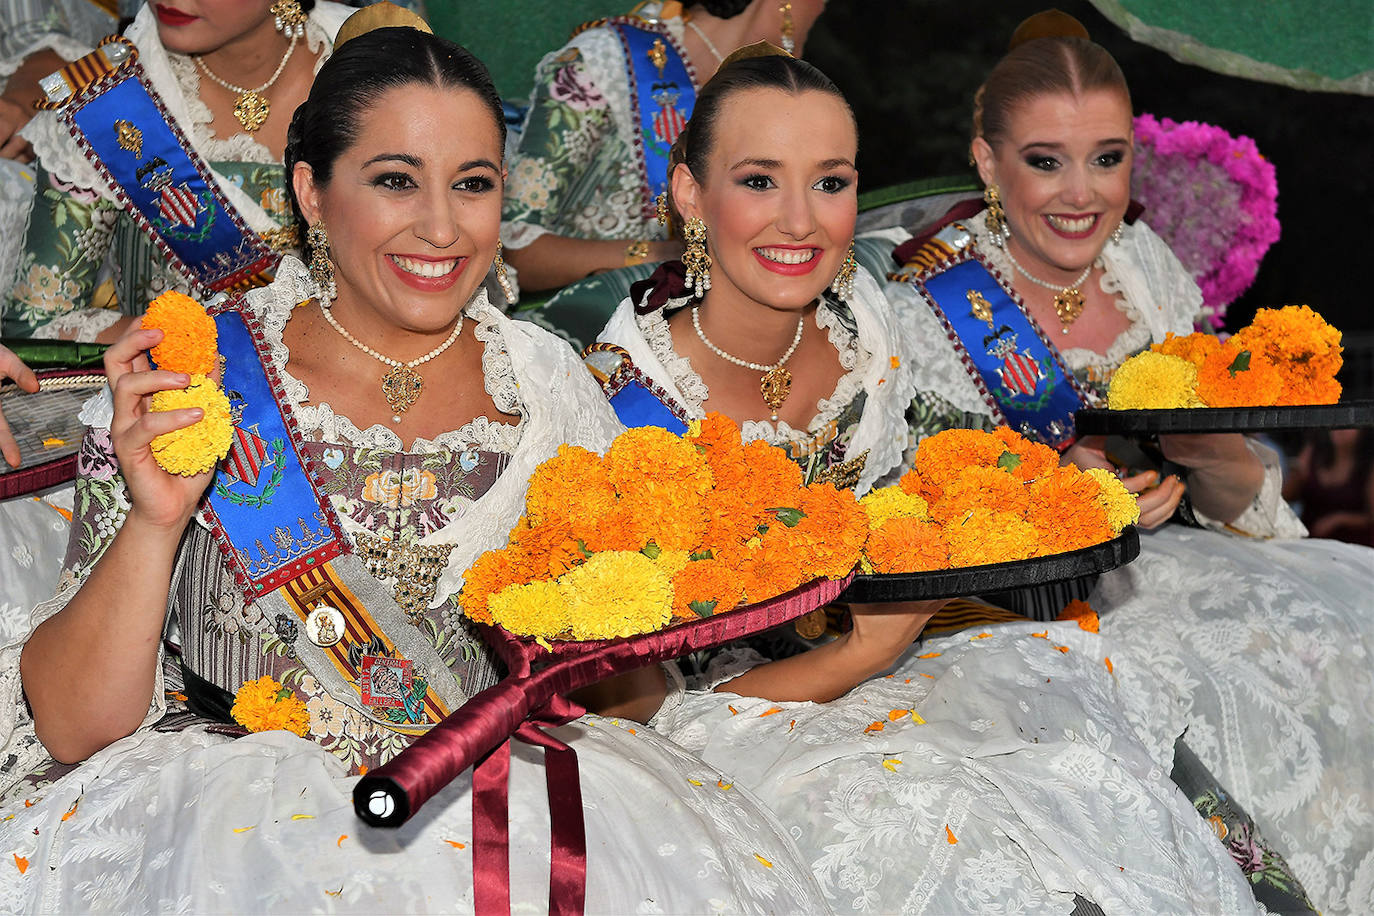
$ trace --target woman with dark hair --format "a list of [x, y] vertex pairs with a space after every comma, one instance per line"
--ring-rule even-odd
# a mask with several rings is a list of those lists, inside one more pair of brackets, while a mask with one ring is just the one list
[[[197, 420], [200, 409], [149, 412], [148, 395], [187, 387], [188, 376], [150, 367], [145, 352], [163, 331], [134, 328], [109, 349], [105, 362], [113, 394], [83, 445], [76, 517], [62, 592], [34, 611], [28, 634], [0, 650], [0, 718], [8, 799], [0, 833], [19, 866], [6, 880], [8, 909], [302, 911], [340, 904], [371, 912], [473, 907], [473, 803], [469, 779], [453, 783], [404, 829], [384, 836], [361, 827], [349, 802], [355, 775], [390, 758], [499, 676], [495, 661], [456, 606], [464, 572], [481, 552], [501, 545], [523, 512], [526, 481], [564, 442], [602, 450], [621, 427], [573, 352], [551, 334], [501, 315], [481, 286], [499, 244], [504, 122], [487, 70], [462, 48], [414, 28], [383, 27], [342, 41], [292, 120], [286, 154], [295, 206], [308, 230], [310, 266], [285, 257], [274, 281], [214, 309], [234, 427], [233, 456], [216, 474], [171, 475], [153, 461], [151, 439]], [[561, 733], [577, 745], [586, 820], [587, 907], [593, 911], [700, 910], [710, 900], [729, 910], [816, 910], [820, 896], [773, 819], [743, 792], [695, 791], [720, 777], [652, 733], [588, 716]], [[512, 905], [537, 909], [549, 903], [549, 805], [538, 755], [512, 757], [509, 820]], [[164, 649], [167, 629], [180, 632], [179, 651]]]
[[1345, 829], [1332, 804], [1368, 806], [1374, 798], [1367, 752], [1373, 742], [1367, 712], [1374, 687], [1367, 660], [1374, 647], [1368, 610], [1369, 551], [1329, 542], [1301, 540], [1305, 530], [1282, 499], [1278, 460], [1271, 448], [1239, 434], [1159, 436], [1163, 468], [1122, 450], [1125, 443], [1075, 435], [1074, 411], [1103, 400], [1113, 372], [1127, 357], [1201, 322], [1202, 296], [1180, 261], [1143, 221], [1128, 218], [1133, 141], [1130, 95], [1116, 62], [1067, 15], [1051, 22], [1043, 15], [1029, 19], [975, 97], [972, 153], [987, 188], [983, 211], [960, 213], [936, 232], [898, 247], [895, 257], [904, 266], [887, 293], [895, 306], [911, 315], [925, 344], [916, 354], [929, 383], [912, 406], [916, 438], [950, 426], [1012, 424], [1061, 449], [1065, 462], [1112, 469], [1138, 495], [1145, 533], [1139, 560], [1073, 592], [1040, 590], [1013, 603], [1030, 616], [1052, 621], [1070, 598], [1086, 598], [1101, 616], [1103, 634], [1150, 673], [1149, 681], [1168, 698], [1156, 704], [1156, 720], [1187, 732], [1172, 763], [1177, 781], [1205, 814], [1227, 824], [1228, 844], [1259, 889], [1282, 894], [1291, 881], [1278, 859], [1263, 853], [1249, 826], [1217, 784], [1233, 790], [1321, 908], [1367, 909], [1357, 877], [1374, 855], [1369, 839]]
[[[689, 688], [673, 687], [650, 723], [760, 797], [789, 828], [835, 911], [981, 912], [1000, 907], [1069, 911], [1077, 895], [1121, 912], [1243, 911], [1252, 905], [1247, 885], [1205, 823], [1171, 784], [1155, 757], [1173, 736], [1148, 710], [1147, 691], [1122, 691], [1141, 670], [1107, 643], [1073, 624], [1013, 624], [928, 638], [909, 646], [939, 603], [851, 606], [852, 629], [804, 652], [761, 643], [731, 647], [705, 660]], [[923, 369], [910, 357], [918, 343], [864, 272], [846, 267], [856, 214], [856, 128], [834, 84], [802, 61], [767, 55], [728, 61], [705, 87], [673, 158], [672, 203], [692, 243], [684, 263], [669, 262], [622, 303], [587, 359], [626, 424], [680, 427], [714, 410], [736, 420], [747, 437], [786, 448], [807, 474], [864, 491], [900, 465], [907, 432], [905, 412]], [[641, 715], [659, 704], [664, 679], [640, 676]]]
[[809, 30], [824, 6], [824, 0], [702, 0], [692, 3], [641, 3], [631, 15], [599, 21], [578, 32], [567, 45], [548, 55], [539, 65], [527, 121], [511, 159], [508, 193], [503, 216], [503, 236], [511, 263], [519, 270], [522, 288], [535, 291], [560, 287], [599, 272], [633, 264], [665, 260], [680, 254], [683, 247], [656, 222], [656, 197], [666, 189], [669, 151], [680, 129], [692, 115], [696, 92], [735, 48], [766, 39], [800, 55]]
[[1315, 537], [1329, 538], [1374, 547], [1374, 429], [1319, 430], [1311, 434], [1289, 469], [1284, 488], [1285, 497], [1300, 503], [1303, 523]]

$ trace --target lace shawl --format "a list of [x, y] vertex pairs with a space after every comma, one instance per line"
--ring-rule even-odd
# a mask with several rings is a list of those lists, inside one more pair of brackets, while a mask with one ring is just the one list
[[[821, 400], [811, 430], [819, 429], [839, 414], [861, 390], [867, 393], [865, 408], [847, 453], [855, 456], [869, 449], [869, 455], [855, 492], [863, 493], [901, 461], [906, 435], [905, 410], [916, 390], [915, 373], [906, 355], [914, 350], [909, 325], [889, 306], [879, 286], [862, 267], [855, 277], [854, 296], [848, 302], [857, 324], [858, 339], [851, 339], [828, 308], [818, 308], [815, 321], [841, 353], [841, 364], [847, 370], [830, 398]], [[637, 318], [631, 300], [623, 301], [597, 339], [626, 348], [636, 366], [695, 417], [704, 415], [702, 404], [710, 393], [687, 359], [675, 353], [661, 309]], [[776, 425], [760, 421], [745, 421], [741, 430], [746, 440], [764, 439], [774, 444], [812, 437], [809, 431], [794, 430], [783, 421]]]

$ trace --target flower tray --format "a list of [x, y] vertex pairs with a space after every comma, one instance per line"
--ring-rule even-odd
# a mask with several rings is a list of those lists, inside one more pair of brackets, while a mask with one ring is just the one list
[[564, 724], [583, 712], [565, 699], [567, 693], [612, 676], [699, 650], [715, 647], [795, 619], [836, 599], [853, 577], [840, 580], [817, 579], [767, 601], [640, 635], [611, 640], [550, 642], [547, 647], [530, 638], [516, 636], [498, 627], [482, 627], [486, 640], [505, 661], [510, 673], [501, 682], [479, 693], [386, 764], [362, 776], [353, 790], [355, 809], [361, 819], [376, 827], [399, 827], [439, 790], [514, 736], [537, 739], [534, 727]]
[[1079, 435], [1108, 435], [1139, 436], [1176, 433], [1275, 432], [1279, 431], [1324, 428], [1374, 427], [1374, 400], [1352, 400], [1326, 405], [1212, 408], [1192, 408], [1121, 410], [1094, 408], [1079, 410], [1074, 418]]
[[87, 369], [39, 370], [40, 391], [30, 394], [12, 383], [0, 387], [0, 409], [21, 450], [21, 467], [13, 468], [0, 458], [0, 501], [73, 481], [76, 475], [77, 454], [86, 428], [78, 418], [83, 403], [106, 383], [103, 371]]
[[1073, 551], [1010, 562], [913, 573], [858, 575], [840, 596], [839, 601], [860, 602], [886, 602], [925, 600], [987, 594], [1040, 585], [1105, 572], [1130, 562], [1138, 556], [1140, 549], [1139, 535], [1134, 527], [1127, 527], [1115, 539]]

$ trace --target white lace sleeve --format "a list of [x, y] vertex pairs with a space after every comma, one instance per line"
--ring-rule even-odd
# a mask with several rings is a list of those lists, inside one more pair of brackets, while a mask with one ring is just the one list
[[1202, 294], [1195, 281], [1165, 242], [1142, 221], [1124, 227], [1120, 243], [1109, 243], [1103, 250], [1102, 258], [1125, 298], [1138, 309], [1150, 329], [1153, 340], [1162, 341], [1168, 332], [1183, 336], [1193, 331], [1195, 323], [1202, 320]]
[[722, 684], [740, 676], [751, 669], [767, 662], [766, 658], [753, 648], [739, 644], [733, 644], [713, 653], [703, 674], [689, 678], [687, 686], [690, 690], [708, 692]]
[[1261, 488], [1247, 508], [1229, 524], [1208, 518], [1194, 507], [1193, 512], [1199, 522], [1214, 530], [1239, 534], [1251, 537], [1301, 538], [1307, 536], [1307, 530], [1282, 495], [1282, 469], [1277, 451], [1258, 441], [1247, 438], [1246, 443], [1250, 450], [1260, 461], [1264, 469], [1264, 478]]

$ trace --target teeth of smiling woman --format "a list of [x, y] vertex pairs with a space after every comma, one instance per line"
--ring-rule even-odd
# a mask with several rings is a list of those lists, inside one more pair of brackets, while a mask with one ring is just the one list
[[1097, 216], [1088, 216], [1074, 219], [1055, 215], [1047, 215], [1047, 219], [1053, 227], [1062, 231], [1073, 233], [1085, 232], [1093, 226]]
[[391, 254], [391, 258], [402, 270], [415, 275], [428, 278], [435, 278], [444, 276], [452, 272], [458, 263], [458, 259], [453, 259], [441, 261], [423, 261]]
[[817, 249], [792, 249], [770, 248], [759, 248], [757, 250], [761, 256], [768, 260], [783, 264], [799, 264], [809, 262], [817, 255]]

